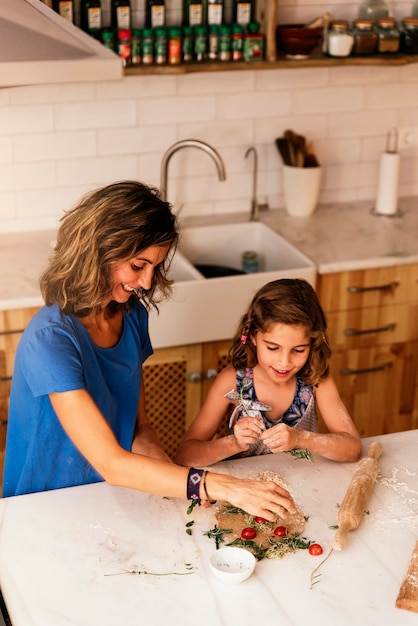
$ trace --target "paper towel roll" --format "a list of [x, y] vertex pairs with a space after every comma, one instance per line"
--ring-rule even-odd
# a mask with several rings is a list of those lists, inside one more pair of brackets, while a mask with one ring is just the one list
[[399, 153], [393, 152], [386, 152], [381, 155], [379, 175], [375, 213], [381, 215], [396, 215], [397, 211], [398, 203], [399, 173], [400, 169], [400, 157]]

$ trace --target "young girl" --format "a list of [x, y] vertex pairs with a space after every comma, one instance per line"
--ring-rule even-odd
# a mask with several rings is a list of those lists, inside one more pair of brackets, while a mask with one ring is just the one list
[[[357, 461], [361, 452], [360, 437], [341, 399], [333, 379], [329, 373], [330, 350], [326, 332], [326, 319], [314, 289], [303, 279], [284, 279], [271, 282], [261, 288], [256, 294], [238, 326], [229, 355], [232, 362], [216, 378], [201, 409], [179, 446], [176, 461], [182, 464], [203, 466], [228, 458], [290, 451], [296, 448], [302, 448], [335, 461]], [[236, 405], [229, 421], [230, 435], [214, 438], [224, 419], [231, 401]], [[317, 408], [320, 412], [328, 430], [326, 434], [318, 434]]]

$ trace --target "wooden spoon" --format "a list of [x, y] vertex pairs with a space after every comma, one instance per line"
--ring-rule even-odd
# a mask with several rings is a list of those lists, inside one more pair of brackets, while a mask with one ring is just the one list
[[275, 142], [281, 156], [282, 160], [285, 165], [293, 165], [292, 158], [290, 153], [290, 149], [289, 142], [283, 137], [279, 137], [281, 138], [276, 138]]

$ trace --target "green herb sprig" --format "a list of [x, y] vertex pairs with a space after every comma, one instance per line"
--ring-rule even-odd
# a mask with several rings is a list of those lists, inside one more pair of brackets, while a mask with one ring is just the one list
[[211, 539], [215, 540], [216, 549], [219, 549], [220, 545], [221, 544], [225, 542], [224, 535], [224, 534], [228, 534], [232, 533], [232, 529], [219, 529], [216, 524], [213, 528], [208, 531], [203, 533], [204, 535]]
[[291, 450], [285, 452], [289, 454], [298, 459], [305, 459], [311, 461], [313, 460], [313, 456], [311, 452], [307, 449], [303, 448], [294, 448]]

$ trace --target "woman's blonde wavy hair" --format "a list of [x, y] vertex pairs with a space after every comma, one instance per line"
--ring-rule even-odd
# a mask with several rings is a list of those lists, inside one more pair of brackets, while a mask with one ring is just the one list
[[[305, 329], [311, 340], [310, 354], [306, 363], [299, 373], [306, 384], [313, 386], [317, 384], [328, 375], [331, 352], [327, 335], [327, 324], [325, 316], [316, 293], [310, 284], [302, 279], [283, 279], [269, 282], [259, 290], [254, 297], [247, 311], [243, 316], [237, 328], [229, 354], [233, 366], [237, 369], [253, 367], [257, 364], [257, 356], [255, 347], [250, 339], [257, 331], [266, 332], [272, 324], [280, 323], [288, 325], [302, 325]], [[241, 340], [243, 336], [247, 337], [245, 343]]]
[[151, 289], [142, 292], [141, 299], [147, 308], [157, 308], [157, 303], [171, 295], [172, 281], [167, 278], [167, 272], [178, 242], [178, 228], [176, 218], [172, 212], [170, 204], [160, 198], [158, 190], [136, 181], [120, 181], [86, 194], [77, 205], [62, 217], [56, 244], [47, 269], [40, 278], [41, 293], [47, 305], [57, 304], [65, 314], [83, 317], [99, 309], [111, 292], [111, 264], [123, 262], [133, 258], [140, 252], [151, 246], [169, 246], [169, 251], [163, 263], [155, 268]]

